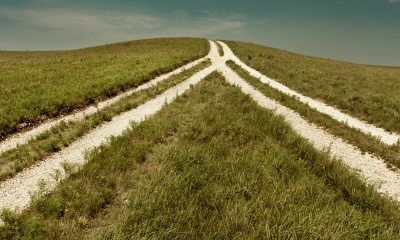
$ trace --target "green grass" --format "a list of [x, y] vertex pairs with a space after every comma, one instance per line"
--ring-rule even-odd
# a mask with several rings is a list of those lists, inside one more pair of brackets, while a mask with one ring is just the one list
[[0, 52], [0, 139], [31, 124], [39, 123], [47, 118], [70, 112], [99, 100], [113, 96], [126, 89], [137, 86], [163, 73], [173, 70], [179, 66], [206, 55], [210, 46], [207, 41], [203, 39], [169, 38], [171, 39], [153, 39], [133, 41], [83, 49], [70, 51], [26, 52]]
[[304, 118], [320, 127], [322, 127], [326, 130], [334, 135], [346, 140], [359, 148], [364, 152], [368, 152], [376, 155], [382, 158], [392, 167], [400, 168], [400, 145], [389, 146], [383, 143], [379, 140], [371, 136], [367, 136], [363, 133], [355, 129], [348, 127], [345, 123], [340, 123], [330, 117], [310, 108], [309, 106], [299, 101], [294, 97], [290, 97], [271, 87], [267, 84], [262, 83], [258, 79], [251, 76], [239, 66], [232, 61], [228, 61], [227, 64], [229, 66], [235, 71], [244, 79], [260, 91], [266, 96], [279, 102], [283, 105], [297, 112]]
[[336, 161], [331, 161], [326, 155], [315, 150], [288, 127], [281, 118], [259, 107], [235, 87], [229, 86], [219, 74], [214, 74], [149, 120], [137, 125], [123, 136], [115, 139], [107, 146], [100, 147], [89, 155], [89, 162], [81, 170], [62, 182], [55, 192], [44, 197], [38, 198], [30, 208], [20, 216], [5, 212], [6, 225], [0, 229], [0, 237], [20, 239], [332, 239], [398, 239], [400, 228], [399, 206], [364, 185], [357, 177]]
[[336, 107], [351, 115], [384, 128], [390, 131], [400, 132], [400, 67], [385, 67], [361, 65], [304, 56], [254, 44], [238, 42], [226, 41], [232, 50], [242, 61], [269, 77], [305, 95], [324, 102], [328, 104]]
[[79, 138], [95, 127], [105, 122], [110, 120], [115, 116], [123, 112], [131, 109], [158, 95], [173, 86], [185, 80], [197, 72], [212, 64], [207, 60], [194, 67], [186, 70], [179, 74], [175, 75], [151, 88], [134, 93], [97, 113], [81, 121], [62, 123], [25, 144], [4, 153], [0, 155], [0, 182], [13, 176], [17, 173], [37, 162], [49, 155], [60, 150]]

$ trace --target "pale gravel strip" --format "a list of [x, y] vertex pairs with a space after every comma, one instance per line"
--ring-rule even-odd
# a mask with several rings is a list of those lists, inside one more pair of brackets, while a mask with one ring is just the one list
[[7, 151], [17, 147], [19, 145], [26, 144], [29, 140], [33, 139], [43, 132], [47, 131], [51, 128], [55, 126], [63, 121], [67, 122], [74, 121], [78, 121], [83, 119], [87, 116], [92, 115], [99, 111], [136, 92], [147, 89], [167, 79], [173, 75], [179, 74], [185, 70], [193, 67], [197, 65], [208, 58], [208, 55], [185, 65], [175, 70], [165, 74], [161, 75], [150, 81], [137, 87], [107, 100], [100, 102], [95, 105], [91, 105], [80, 111], [69, 115], [58, 118], [45, 122], [34, 128], [25, 132], [19, 133], [12, 135], [0, 142], [0, 154]]
[[386, 194], [395, 200], [400, 201], [400, 174], [387, 168], [385, 162], [381, 159], [368, 154], [363, 154], [360, 150], [320, 128], [313, 124], [306, 121], [296, 112], [283, 106], [279, 103], [266, 97], [262, 93], [255, 89], [232, 70], [226, 66], [218, 68], [230, 84], [238, 86], [246, 94], [247, 94], [262, 107], [271, 110], [275, 113], [283, 117], [296, 133], [310, 142], [317, 150], [324, 151], [329, 150], [329, 154], [334, 158], [340, 159], [346, 165], [352, 169], [357, 171], [364, 180], [369, 184], [373, 185], [380, 192]]
[[327, 115], [336, 120], [344, 123], [350, 127], [357, 129], [366, 134], [371, 135], [377, 138], [385, 144], [389, 145], [393, 145], [399, 142], [400, 138], [400, 135], [395, 133], [391, 133], [383, 129], [362, 121], [343, 113], [337, 109], [292, 90], [284, 85], [267, 77], [256, 70], [250, 67], [244, 63], [236, 56], [235, 56], [231, 50], [225, 43], [218, 41], [222, 46], [224, 51], [227, 58], [232, 60], [248, 72], [252, 76], [259, 79], [260, 81], [281, 92], [290, 96], [296, 97], [299, 101], [306, 104], [312, 108], [322, 113]]
[[[15, 177], [0, 183], [0, 211], [7, 209], [15, 211], [23, 211], [30, 203], [33, 195], [37, 194], [40, 190], [41, 183], [45, 183], [46, 188], [45, 191], [49, 192], [53, 190], [61, 180], [65, 179], [67, 176], [63, 166], [68, 165], [81, 166], [86, 164], [85, 153], [108, 142], [111, 137], [120, 136], [127, 129], [131, 126], [131, 122], [140, 122], [161, 110], [164, 105], [170, 103], [176, 98], [181, 95], [191, 87], [199, 82], [214, 71], [219, 67], [225, 63], [217, 58], [218, 52], [216, 44], [210, 41], [210, 52], [208, 56], [214, 64], [198, 72], [183, 82], [169, 89], [155, 98], [133, 109], [113, 118], [112, 120], [96, 128], [81, 138], [70, 145], [39, 163], [19, 173]], [[0, 224], [2, 223], [0, 218]]]

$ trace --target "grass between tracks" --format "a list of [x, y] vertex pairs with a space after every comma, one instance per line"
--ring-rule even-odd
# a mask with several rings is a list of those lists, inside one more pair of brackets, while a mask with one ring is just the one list
[[70, 51], [22, 52], [10, 52], [0, 51], [0, 139], [29, 125], [39, 123], [47, 118], [70, 112], [73, 110], [115, 95], [119, 92], [139, 85], [163, 73], [168, 72], [182, 65], [206, 55], [209, 48], [208, 42], [204, 39], [174, 38], [154, 39], [140, 40]]
[[148, 89], [137, 92], [127, 97], [122, 99], [116, 103], [81, 121], [62, 123], [32, 140], [28, 143], [6, 152], [0, 155], [0, 182], [12, 176], [35, 163], [41, 160], [47, 156], [64, 148], [95, 127], [105, 122], [110, 120], [115, 116], [123, 112], [134, 108], [148, 100], [158, 95], [173, 86], [185, 80], [197, 72], [203, 69], [212, 63], [208, 60], [169, 78], [158, 84]]
[[215, 42], [217, 46], [218, 50], [219, 56], [224, 56], [224, 52], [222, 46], [217, 42]]
[[251, 76], [239, 66], [232, 61], [228, 61], [227, 64], [230, 67], [249, 83], [260, 91], [267, 97], [275, 100], [279, 102], [283, 105], [297, 112], [304, 118], [320, 127], [322, 127], [332, 134], [346, 140], [352, 144], [360, 148], [364, 152], [368, 152], [376, 155], [382, 158], [387, 162], [389, 166], [393, 166], [399, 169], [400, 167], [400, 144], [389, 146], [383, 143], [379, 140], [371, 136], [367, 136], [363, 133], [355, 129], [349, 127], [345, 124], [337, 121], [311, 108], [307, 105], [298, 101], [295, 97], [291, 97], [286, 95], [264, 83], [260, 82], [258, 79]]
[[89, 162], [79, 171], [61, 183], [53, 193], [37, 199], [29, 209], [19, 216], [9, 212], [3, 213], [6, 224], [0, 230], [0, 237], [22, 239], [262, 239], [268, 238], [275, 239], [398, 239], [400, 228], [399, 206], [364, 185], [361, 181], [338, 162], [330, 160], [326, 155], [315, 150], [288, 127], [281, 117], [274, 116], [271, 112], [261, 108], [237, 88], [228, 85], [216, 72], [148, 120], [136, 126], [121, 137], [115, 139], [107, 146], [100, 147], [89, 155]]
[[336, 107], [351, 115], [384, 128], [390, 131], [400, 133], [400, 67], [386, 67], [362, 65], [305, 56], [263, 46], [254, 44], [240, 42], [226, 41], [236, 55], [244, 62], [258, 71], [298, 92]]

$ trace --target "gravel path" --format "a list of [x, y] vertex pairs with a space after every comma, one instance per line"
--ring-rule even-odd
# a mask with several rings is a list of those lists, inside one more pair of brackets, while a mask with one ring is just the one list
[[292, 90], [284, 85], [273, 80], [263, 75], [256, 70], [248, 66], [244, 63], [237, 57], [233, 53], [229, 47], [223, 42], [219, 42], [222, 46], [227, 57], [232, 60], [248, 72], [252, 76], [259, 79], [262, 82], [281, 92], [290, 96], [294, 96], [301, 102], [306, 104], [312, 108], [320, 112], [325, 114], [338, 121], [344, 123], [350, 127], [357, 129], [366, 134], [371, 135], [377, 138], [382, 142], [388, 145], [393, 145], [397, 143], [400, 139], [400, 135], [386, 131], [385, 129], [379, 128], [371, 124], [361, 121], [346, 114], [333, 107], [332, 107]]
[[194, 66], [205, 60], [208, 57], [204, 57], [192, 62], [185, 65], [171, 72], [161, 75], [150, 81], [135, 88], [109, 99], [87, 107], [84, 109], [78, 112], [45, 122], [34, 128], [25, 132], [19, 133], [12, 135], [0, 142], [0, 154], [16, 147], [19, 145], [26, 144], [29, 140], [33, 139], [40, 134], [48, 130], [63, 121], [67, 122], [70, 121], [76, 121], [81, 120], [88, 116], [92, 115], [108, 106], [113, 104], [121, 99], [126, 97], [136, 92], [150, 88], [158, 83], [163, 81], [174, 75], [181, 73], [181, 72]]
[[384, 193], [396, 200], [400, 202], [400, 176], [399, 172], [395, 172], [387, 168], [385, 162], [381, 159], [368, 154], [363, 154], [360, 150], [340, 139], [310, 123], [305, 120], [296, 112], [283, 106], [279, 103], [266, 97], [262, 93], [255, 89], [232, 70], [226, 66], [219, 69], [222, 73], [228, 82], [239, 87], [244, 93], [249, 95], [254, 100], [262, 107], [273, 111], [277, 114], [282, 116], [292, 129], [302, 137], [306, 139], [317, 149], [323, 151], [329, 150], [329, 154], [333, 157], [341, 160], [347, 166], [357, 171], [360, 175], [368, 184], [372, 184], [379, 192]]

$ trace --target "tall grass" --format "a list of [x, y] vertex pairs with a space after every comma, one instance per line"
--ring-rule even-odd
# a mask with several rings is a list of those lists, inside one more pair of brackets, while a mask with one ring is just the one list
[[7, 135], [32, 124], [39, 123], [47, 118], [70, 112], [73, 110], [102, 99], [113, 96], [128, 88], [134, 87], [163, 73], [173, 70], [179, 66], [206, 55], [209, 47], [207, 41], [203, 39], [168, 38], [164, 39], [153, 39], [133, 41], [70, 51], [26, 52], [0, 52], [0, 139]]
[[110, 145], [99, 148], [90, 154], [88, 163], [83, 169], [66, 180], [51, 194], [37, 199], [31, 208], [20, 216], [6, 212], [6, 225], [0, 229], [1, 238], [25, 239], [252, 239], [398, 239], [400, 228], [399, 206], [364, 185], [358, 178], [339, 163], [314, 150], [309, 143], [300, 138], [278, 117], [271, 112], [259, 107], [235, 87], [228, 86], [219, 74], [214, 74], [150, 119], [138, 125], [121, 137], [114, 139]]
[[351, 115], [377, 125], [391, 131], [400, 132], [400, 67], [385, 67], [361, 65], [318, 58], [309, 57], [280, 50], [249, 43], [227, 41], [228, 45], [232, 48], [233, 52], [244, 62], [264, 74], [307, 96], [320, 100], [338, 108]]

